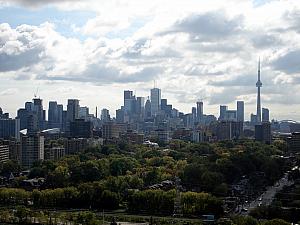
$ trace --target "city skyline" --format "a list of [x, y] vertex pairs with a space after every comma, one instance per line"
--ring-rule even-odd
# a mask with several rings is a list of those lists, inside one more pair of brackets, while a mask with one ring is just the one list
[[88, 106], [91, 113], [95, 113], [96, 105], [99, 109], [106, 108], [115, 116], [115, 111], [122, 103], [123, 90], [131, 90], [147, 99], [154, 80], [162, 91], [161, 98], [166, 98], [179, 110], [189, 114], [197, 101], [204, 99], [204, 113], [217, 115], [221, 104], [233, 108], [238, 100], [245, 101], [245, 119], [249, 121], [249, 115], [256, 112], [256, 98], [257, 60], [260, 55], [262, 63], [261, 69], [263, 86], [261, 100], [262, 106], [270, 109], [271, 117], [279, 120], [286, 119], [300, 120], [300, 101], [295, 96], [300, 87], [299, 67], [300, 47], [299, 17], [300, 5], [294, 1], [247, 0], [243, 1], [232, 0], [226, 1], [214, 0], [209, 3], [200, 1], [192, 1], [183, 4], [179, 1], [166, 2], [156, 1], [108, 1], [101, 4], [94, 0], [82, 1], [47, 1], [39, 2], [26, 0], [2, 1], [0, 3], [0, 99], [2, 110], [16, 116], [16, 109], [23, 107], [23, 103], [32, 99], [35, 92], [44, 100], [44, 108], [48, 110], [48, 102], [54, 100], [61, 104], [66, 105], [68, 99], [74, 98], [79, 99], [82, 106]]
[[[160, 112], [165, 110], [163, 103], [166, 107], [168, 102], [172, 108], [185, 115], [191, 115], [195, 116], [195, 121], [200, 122], [202, 121], [204, 115], [210, 115], [214, 116], [220, 120], [225, 119], [227, 111], [233, 113], [232, 116], [238, 121], [252, 121], [251, 116], [255, 117], [256, 122], [261, 123], [264, 116], [264, 110], [268, 111], [268, 121], [275, 118], [269, 118], [269, 109], [265, 107], [261, 108], [262, 115], [259, 121], [257, 114], [250, 113], [248, 116], [245, 111], [245, 102], [242, 100], [237, 100], [233, 107], [223, 104], [219, 105], [218, 113], [212, 113], [204, 111], [206, 106], [203, 100], [195, 102], [191, 107], [189, 111], [186, 112], [178, 110], [177, 106], [172, 104], [167, 98], [161, 98], [162, 90], [154, 86], [154, 87], [149, 90], [150, 96], [138, 96], [130, 90], [123, 90], [123, 104], [119, 105], [115, 111], [108, 110], [109, 106], [104, 106], [102, 107], [96, 106], [95, 111], [87, 105], [80, 104], [80, 99], [72, 98], [67, 99], [66, 102], [59, 102], [55, 99], [46, 102], [39, 96], [35, 94], [33, 98], [26, 101], [21, 107], [16, 109], [16, 112], [25, 109], [33, 110], [35, 103], [39, 107], [38, 111], [43, 110], [45, 111], [44, 119], [51, 123], [58, 124], [57, 118], [61, 122], [62, 118], [59, 119], [55, 114], [55, 110], [65, 111], [70, 113], [72, 111], [72, 115], [67, 115], [72, 121], [80, 117], [80, 112], [84, 115], [91, 115], [95, 118], [102, 119], [102, 115], [104, 110], [106, 115], [113, 116], [109, 119], [116, 118], [117, 110], [122, 110], [124, 113], [129, 114], [136, 110], [135, 104], [140, 105], [139, 107], [143, 108], [143, 111], [139, 111], [140, 114], [146, 114], [145, 109], [147, 106], [146, 98], [150, 103], [150, 117], [156, 117]], [[15, 118], [14, 114], [9, 114], [11, 118]], [[260, 72], [258, 69], [258, 75], [260, 78]], [[1, 108], [3, 112], [9, 113]], [[41, 118], [42, 111], [39, 114]], [[151, 94], [152, 96], [152, 102], [151, 99]]]

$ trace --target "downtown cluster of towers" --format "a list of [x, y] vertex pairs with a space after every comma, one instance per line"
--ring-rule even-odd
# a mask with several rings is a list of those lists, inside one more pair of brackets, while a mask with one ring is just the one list
[[[17, 153], [14, 159], [22, 161], [22, 165], [29, 166], [36, 160], [40, 160], [45, 158], [44, 153], [47, 149], [48, 155], [59, 155], [70, 154], [81, 150], [75, 146], [79, 146], [77, 142], [82, 143], [82, 138], [86, 140], [91, 139], [113, 140], [126, 137], [125, 138], [136, 143], [143, 143], [143, 140], [148, 140], [154, 137], [157, 141], [166, 143], [173, 138], [196, 142], [238, 139], [241, 137], [249, 137], [267, 143], [271, 143], [271, 130], [269, 120], [269, 110], [265, 108], [261, 109], [260, 90], [262, 85], [260, 78], [260, 64], [259, 62], [258, 73], [258, 80], [256, 84], [257, 90], [257, 110], [256, 115], [251, 114], [251, 121], [244, 122], [244, 101], [237, 101], [237, 107], [233, 110], [223, 105], [220, 106], [220, 114], [218, 119], [213, 115], [208, 115], [204, 114], [203, 105], [202, 101], [197, 102], [195, 107], [192, 107], [191, 113], [184, 114], [168, 103], [167, 99], [161, 99], [161, 90], [155, 87], [150, 90], [150, 97], [145, 101], [145, 97], [136, 97], [131, 90], [124, 90], [124, 102], [120, 109], [116, 109], [116, 118], [111, 118], [108, 110], [103, 108], [99, 117], [96, 107], [96, 115], [89, 113], [89, 108], [80, 106], [78, 99], [68, 99], [67, 108], [55, 101], [50, 101], [48, 109], [48, 120], [46, 120], [46, 111], [43, 107], [43, 100], [35, 97], [32, 102], [26, 102], [25, 107], [17, 110], [17, 117], [14, 119], [10, 118], [8, 113], [4, 113], [0, 107], [0, 139], [5, 140], [14, 140], [8, 145], [13, 146], [17, 149], [21, 145], [21, 151], [17, 150], [14, 152], [22, 152], [22, 154]], [[54, 137], [58, 137], [65, 138], [65, 146], [44, 149], [44, 138], [50, 135], [50, 139]]]
[[[136, 97], [131, 90], [124, 90], [124, 102], [120, 109], [116, 109], [116, 118], [111, 118], [109, 111], [105, 108], [101, 110], [101, 114], [98, 118], [98, 111], [96, 107], [96, 115], [90, 114], [88, 107], [80, 107], [78, 99], [69, 99], [66, 111], [61, 103], [60, 105], [55, 101], [50, 101], [48, 109], [48, 122], [46, 119], [46, 111], [43, 107], [42, 99], [38, 98], [34, 98], [32, 102], [26, 102], [24, 108], [18, 109], [16, 118], [19, 122], [20, 130], [26, 129], [33, 132], [54, 128], [58, 128], [64, 132], [69, 131], [69, 124], [77, 119], [82, 119], [91, 122], [94, 128], [101, 128], [102, 124], [107, 122], [124, 123], [131, 124], [132, 130], [145, 131], [145, 126], [149, 126], [152, 120], [154, 124], [153, 129], [157, 128], [159, 123], [171, 123], [176, 127], [193, 128], [198, 125], [208, 125], [215, 121], [233, 121], [244, 122], [244, 101], [237, 101], [237, 109], [231, 110], [225, 105], [220, 105], [220, 112], [218, 120], [214, 115], [205, 115], [202, 101], [196, 102], [196, 107], [192, 107], [191, 113], [185, 114], [179, 111], [175, 108], [165, 99], [161, 99], [161, 89], [154, 87], [150, 92], [150, 99], [149, 96], [145, 102], [145, 97]], [[250, 125], [258, 124], [269, 121], [269, 110], [265, 108], [261, 109], [261, 100], [260, 91], [262, 84], [260, 77], [260, 60], [258, 66], [258, 79], [256, 84], [257, 90], [257, 106], [256, 115], [251, 113]], [[1, 130], [0, 133], [1, 138]]]

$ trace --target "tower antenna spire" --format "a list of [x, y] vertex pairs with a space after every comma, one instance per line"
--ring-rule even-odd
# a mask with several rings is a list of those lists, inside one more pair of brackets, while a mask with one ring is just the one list
[[261, 123], [261, 98], [260, 94], [261, 96], [260, 90], [262, 86], [262, 83], [260, 79], [260, 58], [259, 56], [258, 67], [258, 79], [256, 83], [257, 91], [257, 113], [256, 115], [258, 124], [259, 123]]
[[260, 58], [259, 56], [258, 67], [258, 81], [260, 81], [260, 69], [261, 65]]

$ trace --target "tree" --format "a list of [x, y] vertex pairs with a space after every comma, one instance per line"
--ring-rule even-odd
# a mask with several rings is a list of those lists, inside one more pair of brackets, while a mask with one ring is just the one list
[[24, 206], [17, 206], [15, 211], [15, 215], [18, 219], [19, 223], [22, 224], [26, 223], [28, 216], [29, 215], [31, 211]]
[[33, 178], [45, 177], [45, 170], [44, 172], [43, 168], [39, 167], [33, 167], [30, 171], [28, 177], [28, 178], [32, 179]]
[[17, 162], [10, 160], [6, 162], [4, 162], [1, 166], [1, 174], [5, 175], [9, 175], [10, 173], [19, 172], [20, 172], [21, 168], [19, 164]]
[[262, 225], [289, 225], [291, 224], [281, 219], [274, 219], [263, 223]]
[[238, 217], [234, 217], [233, 220], [234, 224], [241, 225], [258, 225], [258, 221], [252, 217], [248, 216], [242, 217], [244, 216], [236, 216]]
[[57, 166], [53, 172], [48, 173], [48, 175], [46, 181], [46, 185], [49, 187], [63, 187], [67, 186], [67, 185], [69, 181], [70, 175], [68, 167], [62, 166]]
[[99, 219], [98, 221], [95, 214], [90, 212], [81, 212], [76, 215], [76, 222], [81, 224], [90, 225], [96, 225], [100, 224], [100, 223]]

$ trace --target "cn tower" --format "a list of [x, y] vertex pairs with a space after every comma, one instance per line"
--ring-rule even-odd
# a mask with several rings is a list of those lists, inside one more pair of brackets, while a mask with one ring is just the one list
[[258, 81], [256, 82], [257, 92], [257, 115], [256, 113], [257, 117], [257, 123], [261, 123], [261, 104], [260, 89], [262, 87], [262, 83], [260, 79], [260, 60], [259, 58], [258, 67]]

